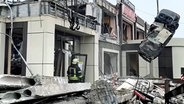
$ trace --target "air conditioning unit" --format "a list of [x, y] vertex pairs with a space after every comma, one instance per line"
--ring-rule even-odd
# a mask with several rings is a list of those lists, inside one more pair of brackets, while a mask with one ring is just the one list
[[96, 14], [95, 8], [93, 4], [90, 3], [86, 5], [86, 16], [87, 16], [92, 19], [96, 19], [96, 17], [95, 12]]
[[86, 16], [93, 16], [93, 8], [91, 4], [87, 4], [86, 7]]

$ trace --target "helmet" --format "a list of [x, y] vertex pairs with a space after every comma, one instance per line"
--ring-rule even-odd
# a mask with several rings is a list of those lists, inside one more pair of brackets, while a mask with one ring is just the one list
[[79, 59], [75, 58], [74, 58], [72, 62], [72, 64], [77, 64], [79, 61]]

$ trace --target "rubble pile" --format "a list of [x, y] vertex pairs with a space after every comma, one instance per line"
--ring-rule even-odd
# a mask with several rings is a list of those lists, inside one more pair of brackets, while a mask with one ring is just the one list
[[90, 103], [101, 104], [118, 104], [118, 101], [116, 97], [115, 92], [111, 84], [104, 80], [100, 80], [96, 81], [92, 84], [90, 93], [89, 94], [89, 101]]
[[[92, 103], [97, 104], [117, 104], [121, 103], [134, 104], [166, 104], [168, 103], [166, 99], [165, 88], [163, 87], [159, 87], [158, 85], [154, 84], [154, 82], [158, 82], [157, 80], [155, 81], [142, 78], [134, 77], [118, 78], [110, 77], [106, 77], [106, 78], [99, 80], [92, 84], [91, 90], [89, 98]], [[169, 103], [183, 104], [183, 97], [180, 93], [178, 96], [174, 96], [174, 93], [173, 96], [169, 98]], [[178, 87], [176, 87], [172, 89], [174, 90]], [[161, 80], [161, 82], [164, 82], [164, 80]]]
[[171, 87], [177, 86], [167, 93], [166, 94], [164, 88], [154, 84], [155, 81], [142, 78], [134, 77], [118, 78], [113, 76], [109, 77], [102, 78], [96, 81], [92, 84], [88, 83], [68, 83], [67, 78], [57, 77], [39, 76], [29, 77], [9, 75], [0, 75], [0, 104], [21, 103], [27, 103], [32, 104], [32, 102], [37, 102], [37, 104], [94, 104], [119, 104], [123, 103], [130, 104], [170, 104], [168, 103], [175, 104], [184, 104], [183, 96], [184, 88], [182, 84], [176, 86], [173, 82]]

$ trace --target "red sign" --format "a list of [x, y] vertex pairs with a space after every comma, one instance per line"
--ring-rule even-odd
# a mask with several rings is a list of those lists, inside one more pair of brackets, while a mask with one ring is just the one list
[[135, 12], [127, 6], [124, 4], [122, 6], [122, 11], [125, 16], [134, 22], [135, 22], [136, 18], [135, 17]]

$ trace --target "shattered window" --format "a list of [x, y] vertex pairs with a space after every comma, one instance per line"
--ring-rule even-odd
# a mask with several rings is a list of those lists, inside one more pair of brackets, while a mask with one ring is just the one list
[[138, 63], [139, 63], [138, 53], [134, 52], [128, 52], [127, 51], [126, 58], [127, 62], [126, 60], [127, 64], [126, 62], [127, 68], [127, 76], [138, 76], [139, 74], [139, 67]]
[[104, 13], [103, 19], [102, 30], [102, 34], [104, 35], [108, 35], [106, 36], [112, 39], [117, 39], [116, 25], [116, 21], [115, 16], [108, 15], [107, 13]]
[[[18, 23], [14, 23], [14, 26], [12, 34], [12, 38], [9, 38], [10, 33], [11, 29], [10, 30], [11, 26], [8, 22], [6, 25], [7, 25], [6, 28], [6, 33], [8, 34], [6, 38], [5, 47], [6, 47], [5, 52], [5, 63], [4, 72], [5, 74], [20, 75], [25, 75], [26, 70], [25, 72], [26, 66], [24, 62], [23, 61], [23, 57], [25, 61], [26, 59], [26, 55], [27, 37], [26, 39], [27, 35], [27, 23], [25, 22], [16, 22]], [[14, 42], [12, 44], [10, 41], [10, 40]], [[15, 48], [16, 46], [16, 50]]]
[[144, 39], [144, 31], [140, 29], [137, 28], [137, 30], [136, 34], [135, 39]]
[[133, 39], [132, 26], [132, 25], [124, 21], [123, 22], [123, 35], [122, 33], [123, 37], [123, 40], [132, 40]]
[[117, 65], [118, 61], [117, 58], [118, 54], [117, 53], [105, 52], [104, 55], [104, 73], [105, 75], [109, 75], [117, 72]]

